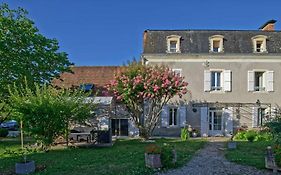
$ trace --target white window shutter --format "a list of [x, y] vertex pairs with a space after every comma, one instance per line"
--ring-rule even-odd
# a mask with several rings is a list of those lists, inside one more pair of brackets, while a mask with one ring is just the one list
[[168, 105], [165, 105], [162, 109], [161, 113], [160, 117], [161, 115], [161, 126], [163, 127], [167, 127], [168, 126], [169, 114], [169, 109]]
[[207, 137], [208, 135], [208, 107], [201, 107], [200, 116], [201, 114], [200, 118], [201, 128], [200, 132], [202, 137]]
[[231, 137], [233, 134], [233, 108], [231, 107], [227, 108], [229, 109], [224, 109], [223, 114], [223, 115], [225, 126], [224, 131], [225, 129], [225, 136]]
[[275, 91], [274, 90], [274, 76], [273, 78], [274, 71], [267, 71], [266, 74], [266, 91], [271, 92]]
[[231, 74], [231, 70], [224, 70], [224, 91], [230, 92], [231, 90], [231, 78], [232, 80]]
[[179, 120], [180, 124], [179, 122], [180, 126], [180, 127], [184, 127], [186, 124], [186, 106], [180, 106], [179, 109]]
[[254, 91], [254, 71], [248, 71], [248, 91]]
[[206, 92], [211, 90], [211, 72], [208, 70], [204, 70], [204, 91]]
[[252, 110], [252, 126], [253, 128], [258, 126], [258, 107], [253, 107]]

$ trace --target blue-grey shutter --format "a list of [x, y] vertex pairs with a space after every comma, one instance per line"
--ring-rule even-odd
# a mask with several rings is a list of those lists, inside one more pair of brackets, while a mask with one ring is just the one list
[[179, 109], [179, 121], [180, 127], [184, 127], [186, 124], [186, 106], [184, 105], [185, 106], [180, 106]]
[[201, 117], [200, 117], [201, 119], [201, 123], [200, 121], [201, 125], [201, 132], [200, 130], [201, 136], [205, 137], [208, 136], [208, 107], [201, 107], [201, 114], [200, 112]]
[[252, 110], [252, 127], [255, 128], [253, 127], [258, 127], [258, 107], [253, 107]]
[[233, 134], [233, 108], [231, 107], [227, 108], [229, 109], [224, 109], [223, 114], [223, 115], [225, 126], [224, 131], [225, 129], [225, 136], [231, 137]]
[[161, 126], [163, 127], [167, 127], [168, 125], [169, 113], [169, 109], [168, 105], [166, 105], [162, 108], [161, 115]]

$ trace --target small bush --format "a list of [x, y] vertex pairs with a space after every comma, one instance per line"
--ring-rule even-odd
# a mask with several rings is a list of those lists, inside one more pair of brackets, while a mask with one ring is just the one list
[[184, 141], [188, 140], [189, 136], [189, 133], [187, 128], [182, 128], [181, 131], [181, 140]]
[[174, 159], [173, 150], [176, 149], [172, 146], [168, 144], [164, 144], [164, 146], [162, 146], [161, 151], [161, 162], [164, 168], [170, 168], [175, 166], [175, 162], [172, 160]]
[[239, 132], [234, 136], [234, 140], [241, 140], [242, 141], [247, 140], [246, 135], [245, 137], [246, 131], [241, 131]]
[[250, 130], [251, 131], [247, 131], [247, 134], [246, 132], [245, 136], [249, 142], [253, 142], [255, 139], [257, 135], [258, 134], [254, 131]]
[[7, 129], [3, 128], [0, 128], [0, 137], [7, 137], [9, 133]]

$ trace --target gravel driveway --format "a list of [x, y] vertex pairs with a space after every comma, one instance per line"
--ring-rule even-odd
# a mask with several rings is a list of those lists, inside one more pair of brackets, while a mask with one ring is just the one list
[[259, 170], [253, 167], [235, 164], [226, 160], [221, 149], [222, 148], [224, 148], [224, 146], [226, 139], [224, 138], [211, 138], [209, 143], [192, 158], [192, 160], [187, 163], [184, 167], [177, 169], [171, 170], [159, 175], [185, 175], [183, 174], [190, 175], [235, 175], [233, 174], [240, 175], [266, 175], [273, 174], [272, 171], [266, 170]]

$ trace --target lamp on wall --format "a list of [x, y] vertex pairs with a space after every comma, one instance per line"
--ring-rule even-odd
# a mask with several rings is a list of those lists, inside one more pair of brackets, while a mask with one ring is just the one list
[[257, 106], [261, 106], [261, 103], [259, 99], [257, 99], [256, 104]]
[[205, 68], [209, 67], [210, 62], [207, 60], [201, 64], [203, 65], [202, 66], [206, 67]]

